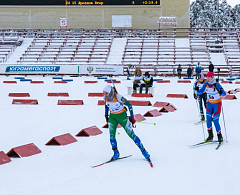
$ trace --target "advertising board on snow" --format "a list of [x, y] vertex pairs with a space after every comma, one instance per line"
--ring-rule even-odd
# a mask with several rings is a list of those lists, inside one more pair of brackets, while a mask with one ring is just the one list
[[95, 74], [99, 75], [100, 74], [107, 74], [111, 75], [122, 74], [120, 75], [124, 74], [124, 67], [122, 66], [117, 66], [101, 65], [85, 65], [83, 66], [78, 66], [79, 70], [78, 69], [80, 75], [81, 74], [89, 74], [87, 75]]
[[7, 66], [5, 71], [6, 73], [17, 72], [27, 72], [25, 73], [30, 72], [59, 72], [60, 68], [60, 66]]
[[3, 74], [77, 74], [82, 75], [80, 74], [89, 75], [95, 75], [93, 74], [102, 75], [120, 75], [124, 74], [124, 68], [123, 66], [105, 65], [51, 65], [48, 66], [44, 65], [2, 65], [0, 68], [0, 73]]

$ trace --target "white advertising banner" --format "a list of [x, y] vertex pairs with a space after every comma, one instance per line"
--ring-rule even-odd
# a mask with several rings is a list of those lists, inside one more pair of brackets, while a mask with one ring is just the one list
[[1, 65], [0, 68], [0, 73], [3, 74], [54, 74], [84, 74], [91, 75], [95, 74], [99, 75], [103, 74], [104, 75], [120, 75], [124, 74], [124, 68], [123, 66], [105, 65]]
[[124, 67], [122, 66], [100, 65], [81, 65], [83, 66], [78, 66], [79, 68], [79, 74], [87, 74], [92, 75], [90, 74], [95, 74], [99, 75], [100, 74], [115, 75], [122, 74], [120, 75], [124, 74]]
[[78, 66], [76, 65], [1, 65], [0, 68], [0, 72], [4, 74], [78, 74]]

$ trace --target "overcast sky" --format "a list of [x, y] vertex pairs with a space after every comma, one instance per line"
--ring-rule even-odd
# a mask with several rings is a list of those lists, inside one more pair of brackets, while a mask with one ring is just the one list
[[[240, 0], [227, 0], [228, 4], [232, 6], [233, 8], [236, 4], [240, 4]], [[190, 0], [190, 3], [194, 1], [196, 0]], [[220, 1], [221, 1], [222, 0], [220, 0]]]

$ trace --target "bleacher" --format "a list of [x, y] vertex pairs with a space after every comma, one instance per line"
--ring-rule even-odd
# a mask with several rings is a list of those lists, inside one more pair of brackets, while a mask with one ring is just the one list
[[0, 45], [0, 63], [2, 63], [6, 62], [9, 57], [14, 51], [16, 47], [17, 46], [11, 45]]
[[[157, 65], [162, 64], [166, 64], [170, 63], [173, 64], [174, 58], [173, 60], [174, 55], [175, 39], [157, 38], [146, 38], [142, 37], [144, 38], [128, 38], [127, 41], [124, 52], [122, 60], [122, 64], [141, 64], [139, 65], [150, 64]], [[171, 54], [172, 52], [172, 56], [170, 56]]]
[[21, 45], [23, 41], [23, 39], [16, 33], [1, 33], [0, 31], [0, 63], [2, 63], [6, 62], [12, 53], [13, 53], [17, 46]]
[[135, 38], [129, 37], [126, 44], [122, 60], [122, 64], [127, 65], [125, 64], [145, 65], [149, 64], [150, 65], [176, 65], [180, 64], [187, 65], [193, 65], [197, 63], [197, 62], [201, 62], [201, 64], [205, 65], [209, 64], [210, 56], [206, 45], [199, 42], [194, 43], [194, 40], [190, 39], [190, 46], [181, 47], [177, 47], [175, 43], [176, 38], [162, 38], [156, 37], [152, 38], [144, 37], [137, 37]]
[[154, 32], [144, 31], [140, 33], [141, 32], [135, 31], [130, 31], [132, 32], [128, 35], [127, 40], [122, 59], [122, 64], [145, 65], [147, 64], [152, 65], [162, 65], [169, 64], [173, 65], [174, 64], [175, 42], [175, 32], [172, 31], [168, 32], [160, 31]]
[[18, 61], [18, 63], [23, 64], [27, 64], [31, 63], [36, 64], [44, 63], [59, 64], [64, 64], [68, 63], [73, 64], [102, 64], [106, 63], [111, 47], [113, 39], [113, 35], [107, 38], [99, 36], [99, 34], [89, 33], [88, 34], [84, 33], [79, 36], [79, 34], [74, 38], [69, 36], [67, 33], [65, 36], [62, 33], [58, 35], [51, 35], [51, 38], [42, 38], [42, 35], [38, 35], [38, 38], [35, 38], [22, 56]]
[[196, 37], [193, 35], [194, 36], [190, 36], [189, 39], [191, 51], [192, 57], [192, 63], [195, 64], [198, 62], [200, 62], [201, 65], [209, 65], [209, 61], [211, 61], [209, 51], [206, 40], [201, 37], [199, 37], [199, 35], [195, 38], [192, 38], [194, 37]]
[[22, 44], [23, 40], [21, 36], [20, 37], [19, 33], [14, 32], [10, 31], [11, 32], [4, 32], [6, 33], [0, 32], [0, 45], [7, 45], [20, 46]]
[[223, 34], [222, 32], [223, 42], [223, 48], [226, 61], [228, 65], [239, 65], [240, 63], [240, 45], [239, 32], [233, 32], [229, 33], [224, 32]]
[[[184, 73], [189, 66], [195, 67], [199, 61], [206, 71], [210, 62], [212, 53], [223, 53], [226, 63], [218, 65], [214, 64], [216, 68], [221, 66], [221, 74], [226, 75], [233, 71], [238, 72], [240, 61], [240, 29], [221, 29], [218, 33], [213, 29], [192, 29], [174, 28], [168, 29], [164, 29], [56, 29], [18, 29], [10, 30], [8, 29], [0, 30], [1, 35], [6, 39], [7, 37], [34, 38], [31, 43], [16, 62], [19, 65], [45, 65], [50, 64], [64, 65], [71, 64], [75, 65], [88, 64], [107, 64], [107, 60], [111, 52], [111, 46], [115, 38], [127, 38], [121, 62], [117, 65], [124, 65], [125, 70], [129, 64], [138, 66], [149, 71], [155, 75], [176, 75], [176, 67], [181, 64]], [[4, 63], [14, 51], [17, 46], [15, 43], [14, 45], [1, 45], [0, 50], [0, 63]], [[185, 40], [185, 44], [176, 44], [180, 38]]]

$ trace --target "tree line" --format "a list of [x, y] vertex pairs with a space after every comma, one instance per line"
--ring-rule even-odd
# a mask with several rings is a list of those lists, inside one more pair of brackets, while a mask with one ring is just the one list
[[[217, 10], [217, 6], [218, 4], [217, 1], [219, 0], [197, 0], [193, 2], [192, 2], [190, 6], [190, 26], [196, 28], [216, 28], [218, 22], [218, 27], [228, 28], [233, 27], [240, 27], [240, 4], [235, 5], [237, 6], [232, 7], [228, 4], [226, 0], [219, 1], [219, 6]], [[217, 11], [218, 9], [218, 13], [217, 15]]]

